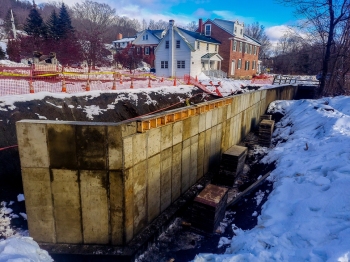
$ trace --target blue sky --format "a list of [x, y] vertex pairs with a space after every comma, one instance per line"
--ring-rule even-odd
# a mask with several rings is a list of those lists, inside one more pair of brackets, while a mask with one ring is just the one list
[[[186, 25], [192, 21], [198, 22], [199, 17], [205, 20], [209, 18], [220, 18], [228, 20], [238, 20], [246, 24], [250, 24], [254, 22], [258, 22], [266, 27], [266, 32], [272, 41], [276, 41], [283, 34], [286, 29], [286, 25], [292, 24], [294, 20], [293, 9], [277, 4], [275, 0], [250, 0], [248, 1], [236, 0], [149, 0], [94, 0], [94, 1], [107, 4], [116, 9], [116, 13], [121, 16], [126, 16], [130, 18], [135, 18], [140, 20], [144, 19], [148, 20], [152, 19], [156, 21], [174, 19], [177, 25]], [[63, 0], [66, 4], [70, 6], [78, 2], [82, 2], [82, 0]], [[36, 0], [36, 2], [48, 2], [45, 0]]]

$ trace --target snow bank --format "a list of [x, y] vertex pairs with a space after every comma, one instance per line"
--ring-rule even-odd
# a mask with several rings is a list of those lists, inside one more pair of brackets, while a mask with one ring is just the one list
[[318, 100], [276, 101], [269, 106], [269, 112], [283, 112], [285, 115], [277, 125], [274, 134], [274, 142], [278, 144], [265, 156], [262, 162], [269, 163], [276, 161], [276, 169], [271, 173], [270, 180], [274, 181], [274, 188], [263, 208], [256, 227], [249, 231], [233, 228], [236, 236], [232, 238], [231, 246], [227, 249], [225, 255], [201, 254], [197, 255], [194, 261], [226, 261], [350, 261], [350, 123], [350, 97], [336, 97]]
[[0, 242], [0, 262], [5, 262], [9, 261], [14, 262], [47, 262], [54, 261], [49, 255], [47, 251], [41, 249], [38, 245], [32, 238], [28, 237], [12, 237]]

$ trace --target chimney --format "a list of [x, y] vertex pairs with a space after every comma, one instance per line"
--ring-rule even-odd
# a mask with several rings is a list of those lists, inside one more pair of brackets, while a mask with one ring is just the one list
[[202, 18], [200, 18], [198, 24], [198, 31], [201, 35], [202, 33], [203, 27], [203, 23]]
[[120, 33], [118, 33], [117, 36], [117, 40], [121, 40], [123, 37], [124, 36]]

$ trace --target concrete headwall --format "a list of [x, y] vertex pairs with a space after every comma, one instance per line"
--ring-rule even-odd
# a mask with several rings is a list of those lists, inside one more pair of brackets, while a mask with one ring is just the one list
[[39, 120], [24, 120], [17, 122], [17, 133], [29, 230], [31, 236], [38, 242], [51, 243], [101, 244], [122, 245], [126, 244], [142, 230], [183, 193], [209, 170], [219, 164], [221, 153], [239, 142], [258, 122], [260, 115], [264, 114], [269, 103], [278, 99], [294, 99], [296, 87], [286, 86], [273, 89], [263, 90], [208, 102], [134, 120], [117, 123], [68, 122]]

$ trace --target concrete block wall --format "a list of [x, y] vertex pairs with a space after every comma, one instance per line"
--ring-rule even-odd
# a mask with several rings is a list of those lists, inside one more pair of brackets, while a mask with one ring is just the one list
[[142, 133], [137, 133], [137, 121], [127, 121], [118, 123], [69, 122], [38, 120], [24, 120], [17, 122], [17, 133], [30, 235], [38, 242], [53, 243], [96, 244], [125, 245], [139, 233], [163, 211], [209, 170], [218, 166], [222, 152], [239, 142], [258, 122], [260, 115], [264, 114], [270, 100], [282, 99], [292, 99], [296, 92], [295, 87], [280, 87], [280, 89], [263, 90], [231, 97], [232, 102], [205, 112], [150, 129]]

